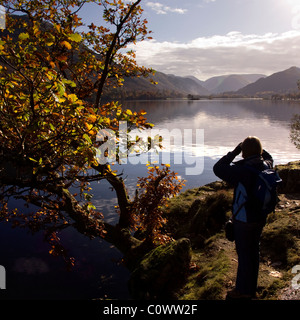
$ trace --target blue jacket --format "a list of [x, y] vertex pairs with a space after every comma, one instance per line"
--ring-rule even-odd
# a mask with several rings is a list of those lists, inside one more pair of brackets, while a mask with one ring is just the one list
[[[236, 188], [240, 182], [244, 186], [246, 190], [252, 190], [256, 181], [257, 175], [246, 166], [251, 166], [261, 171], [273, 168], [273, 160], [271, 155], [267, 151], [263, 150], [262, 156], [255, 156], [244, 159], [237, 162], [233, 162], [234, 158], [238, 155], [235, 151], [230, 152], [224, 156], [214, 165], [213, 170], [216, 176], [226, 182], [230, 184], [235, 188], [234, 195], [234, 200], [236, 193]], [[246, 205], [245, 211], [247, 216], [244, 222], [257, 222], [262, 220], [263, 218], [260, 216], [255, 207], [255, 203], [249, 201]], [[242, 220], [237, 217], [237, 220]]]

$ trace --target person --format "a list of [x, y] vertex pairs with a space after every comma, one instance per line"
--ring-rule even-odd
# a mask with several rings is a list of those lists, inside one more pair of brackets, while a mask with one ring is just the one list
[[[227, 293], [226, 300], [237, 299], [253, 299], [256, 295], [259, 266], [259, 247], [261, 234], [267, 219], [254, 209], [256, 205], [249, 203], [243, 213], [239, 212], [233, 219], [233, 227], [235, 240], [235, 244], [238, 257], [238, 265], [235, 289]], [[249, 169], [249, 166], [261, 171], [273, 168], [273, 160], [271, 155], [263, 149], [260, 141], [257, 137], [249, 136], [232, 151], [223, 157], [214, 165], [213, 170], [216, 176], [235, 187], [235, 197], [237, 188], [240, 182], [244, 186], [246, 190], [250, 190], [256, 180], [256, 175], [253, 171]], [[232, 161], [242, 152], [242, 160], [235, 162]]]

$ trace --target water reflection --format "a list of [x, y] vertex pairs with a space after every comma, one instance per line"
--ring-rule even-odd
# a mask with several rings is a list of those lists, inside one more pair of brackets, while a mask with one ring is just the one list
[[258, 136], [261, 140], [265, 148], [268, 149], [278, 163], [299, 159], [299, 152], [290, 141], [289, 136], [289, 129], [290, 121], [293, 115], [300, 112], [300, 103], [279, 101], [249, 100], [242, 99], [238, 100], [229, 100], [209, 100], [187, 101], [177, 100], [157, 101], [135, 102], [126, 102], [125, 105], [135, 108], [137, 110], [143, 109], [148, 112], [147, 116], [150, 122], [153, 122], [157, 128], [164, 128], [170, 130], [177, 128], [183, 130], [187, 128], [195, 130], [200, 128], [205, 130], [205, 145], [204, 156], [210, 157], [215, 159], [228, 151], [247, 136], [252, 135]]
[[285, 122], [290, 120], [291, 116], [295, 113], [299, 113], [300, 106], [298, 102], [278, 101], [251, 99], [229, 99], [225, 100], [198, 100], [194, 101], [176, 100], [152, 101], [127, 101], [123, 103], [124, 106], [136, 110], [142, 109], [148, 112], [147, 118], [154, 123], [157, 124], [165, 120], [169, 120], [187, 118], [191, 119], [200, 111], [204, 111], [206, 114], [220, 118], [227, 118], [231, 119], [236, 118], [246, 118], [251, 115], [254, 117], [260, 119], [263, 115], [276, 120]]

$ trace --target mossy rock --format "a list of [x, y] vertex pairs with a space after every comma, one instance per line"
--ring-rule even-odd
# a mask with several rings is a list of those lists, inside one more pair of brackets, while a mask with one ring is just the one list
[[166, 229], [175, 239], [186, 237], [192, 241], [192, 247], [195, 243], [198, 247], [204, 240], [218, 232], [223, 228], [229, 214], [231, 207], [233, 195], [233, 189], [223, 182], [218, 181], [201, 187], [187, 190], [171, 200], [168, 207], [165, 211], [165, 216], [168, 221]]
[[215, 194], [210, 195], [201, 203], [197, 203], [199, 206], [197, 211], [191, 221], [191, 225], [190, 229], [191, 233], [195, 235], [195, 240], [198, 238], [197, 245], [201, 245], [204, 240], [221, 231], [226, 221], [231, 208], [232, 197], [230, 193], [226, 191], [222, 190], [214, 193]]
[[276, 166], [276, 168], [282, 180], [282, 182], [277, 190], [281, 193], [300, 193], [300, 161], [294, 161], [296, 162], [291, 162], [285, 165], [280, 165]]
[[147, 253], [133, 272], [129, 281], [129, 290], [133, 299], [138, 299], [142, 300], [147, 299], [172, 299], [176, 298], [176, 292], [185, 282], [191, 259], [190, 247], [190, 243], [189, 239], [184, 238], [158, 247]]
[[269, 259], [273, 263], [280, 263], [280, 268], [283, 269], [290, 268], [295, 265], [300, 263], [300, 259], [299, 255], [300, 247], [299, 230], [300, 214], [299, 209], [291, 212], [288, 211], [278, 212], [274, 214], [274, 218], [268, 219], [269, 222], [264, 229], [262, 236], [261, 243], [261, 248], [262, 256]]

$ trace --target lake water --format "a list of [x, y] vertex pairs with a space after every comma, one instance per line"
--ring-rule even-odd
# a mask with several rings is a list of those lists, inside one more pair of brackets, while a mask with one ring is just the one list
[[[300, 151], [290, 141], [290, 122], [293, 115], [300, 112], [300, 103], [278, 101], [239, 99], [230, 99], [226, 100], [203, 100], [189, 101], [177, 100], [155, 101], [142, 101], [126, 102], [123, 106], [137, 111], [142, 109], [147, 112], [147, 119], [155, 125], [155, 129], [180, 134], [183, 142], [178, 144], [171, 136], [171, 144], [167, 144], [160, 154], [161, 159], [170, 157], [171, 169], [177, 172], [179, 176], [186, 180], [185, 189], [200, 186], [216, 180], [212, 170], [214, 163], [222, 156], [235, 148], [238, 143], [244, 140], [247, 136], [254, 135], [260, 138], [263, 146], [273, 157], [275, 164], [279, 164], [300, 159]], [[144, 164], [133, 165], [129, 163], [135, 161], [145, 163], [149, 160], [157, 160], [157, 155], [153, 152], [151, 155], [145, 154], [135, 157], [127, 164], [121, 166], [115, 165], [116, 169], [123, 170], [129, 190], [133, 193], [135, 189], [136, 177], [147, 175], [147, 170]], [[113, 221], [115, 214], [110, 215], [115, 202], [110, 198], [104, 199], [102, 195], [98, 200], [95, 196], [95, 204], [107, 213], [107, 217]], [[197, 144], [196, 134], [197, 130], [203, 133], [204, 139], [203, 143]], [[184, 129], [192, 133], [191, 141], [185, 144]], [[182, 160], [180, 164], [174, 163], [176, 159]], [[202, 171], [198, 169], [202, 164]], [[189, 169], [189, 174], [185, 173]]]
[[[276, 164], [300, 159], [300, 153], [290, 141], [289, 136], [290, 120], [295, 113], [300, 113], [300, 104], [294, 102], [228, 99], [230, 100], [204, 100], [192, 101], [178, 100], [125, 102], [124, 107], [136, 110], [145, 110], [149, 121], [155, 124], [155, 128], [161, 133], [172, 132], [175, 136], [170, 139], [170, 145], [166, 144], [160, 156], [155, 153], [129, 157], [128, 164], [115, 165], [115, 168], [123, 171], [130, 194], [134, 193], [137, 176], [146, 176], [147, 170], [144, 163], [159, 159], [170, 163], [173, 170], [186, 181], [186, 188], [197, 187], [216, 180], [212, 170], [213, 164], [223, 155], [230, 151], [247, 136], [254, 135], [260, 138], [265, 149], [272, 154]], [[30, 235], [23, 229], [12, 229], [2, 223], [0, 227], [0, 264], [6, 268], [7, 290], [0, 290], [0, 298], [34, 298], [69, 299], [102, 298], [106, 296], [113, 299], [128, 299], [127, 283], [129, 272], [118, 261], [122, 258], [121, 254], [107, 243], [98, 239], [90, 240], [71, 229], [65, 230], [61, 235], [62, 241], [76, 261], [76, 266], [72, 272], [67, 272], [63, 261], [59, 258], [50, 257], [48, 253], [49, 248], [43, 241], [43, 234]], [[106, 221], [114, 223], [117, 219], [114, 207], [116, 200], [107, 183], [93, 183], [94, 203], [98, 209], [104, 212]]]

